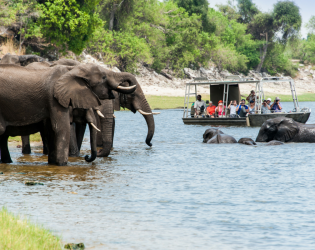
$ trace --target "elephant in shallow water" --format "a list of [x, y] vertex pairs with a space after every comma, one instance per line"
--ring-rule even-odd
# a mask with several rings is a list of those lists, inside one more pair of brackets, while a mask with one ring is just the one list
[[126, 94], [134, 92], [136, 85], [127, 88], [119, 85], [127, 79], [122, 81], [112, 72], [94, 64], [80, 65], [69, 68], [66, 66], [57, 66], [45, 69], [30, 69], [14, 65], [4, 64], [0, 66], [0, 131], [1, 161], [7, 163], [12, 162], [9, 151], [2, 149], [7, 148], [7, 136], [12, 134], [17, 135], [25, 135], [25, 132], [36, 129], [35, 124], [48, 120], [45, 130], [49, 133], [48, 148], [48, 162], [54, 164], [61, 165], [65, 165], [68, 159], [70, 132], [70, 124], [69, 107], [87, 109], [94, 108], [100, 105], [100, 99], [108, 99], [113, 97], [111, 90], [115, 90]]
[[253, 140], [250, 138], [243, 138], [239, 139], [238, 143], [248, 145], [257, 145], [254, 140]]
[[256, 139], [256, 142], [269, 142], [275, 140], [282, 142], [304, 142], [315, 143], [315, 125], [311, 125], [300, 123], [295, 121], [291, 118], [281, 117], [270, 119], [264, 122], [264, 123], [260, 129], [259, 133]]
[[203, 142], [208, 144], [212, 144], [231, 143], [237, 143], [236, 139], [233, 137], [229, 135], [224, 134], [221, 130], [215, 128], [211, 128], [206, 130], [203, 136]]

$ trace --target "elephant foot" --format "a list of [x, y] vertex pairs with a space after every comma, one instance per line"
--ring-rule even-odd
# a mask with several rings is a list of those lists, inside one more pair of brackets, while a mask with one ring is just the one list
[[110, 153], [110, 151], [105, 152], [103, 149], [100, 149], [97, 153], [97, 157], [108, 157], [108, 156]]
[[2, 159], [0, 162], [3, 163], [12, 163], [14, 162], [10, 159]]
[[67, 164], [67, 162], [59, 162], [61, 163], [58, 162], [54, 165], [61, 166], [66, 166]]
[[31, 154], [31, 148], [29, 144], [25, 146], [24, 146], [22, 150], [22, 153], [25, 154]]

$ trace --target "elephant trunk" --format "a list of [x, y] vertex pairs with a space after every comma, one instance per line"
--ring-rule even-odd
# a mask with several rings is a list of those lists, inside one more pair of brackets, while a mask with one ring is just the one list
[[86, 155], [85, 158], [85, 159], [87, 162], [91, 162], [95, 160], [97, 156], [97, 143], [96, 141], [97, 131], [92, 125], [92, 123], [89, 123], [90, 136], [91, 152], [91, 156]]
[[143, 116], [146, 121], [148, 127], [148, 131], [146, 139], [146, 144], [151, 147], [152, 145], [151, 141], [154, 135], [155, 128], [155, 124], [153, 116], [152, 111], [146, 99], [142, 93], [142, 95], [140, 109], [146, 113], [149, 113], [149, 115], [147, 115], [143, 114]]
[[[134, 92], [136, 90], [137, 86], [137, 81], [135, 77], [130, 73], [125, 72], [121, 73], [117, 73], [113, 72], [113, 76], [115, 80], [116, 83], [109, 83], [112, 88], [116, 91], [123, 94], [130, 94]], [[127, 86], [119, 85], [125, 82], [127, 82], [130, 84]]]
[[112, 117], [110, 118], [100, 118], [102, 139], [102, 149], [98, 152], [97, 156], [100, 157], [107, 157], [110, 153], [113, 143], [113, 132], [114, 120], [113, 116], [111, 115]]

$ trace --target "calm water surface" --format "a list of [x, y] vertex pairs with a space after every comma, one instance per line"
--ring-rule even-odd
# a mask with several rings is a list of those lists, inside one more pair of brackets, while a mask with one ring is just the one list
[[[11, 211], [25, 215], [49, 228], [56, 234], [61, 235], [64, 242], [84, 242], [89, 249], [315, 249], [315, 181], [314, 144], [290, 144], [268, 147], [261, 145], [254, 147], [243, 145], [208, 145], [202, 143], [202, 135], [207, 126], [184, 125], [181, 120], [182, 110], [166, 110], [156, 117], [156, 131], [153, 141], [153, 147], [149, 148], [144, 142], [147, 130], [145, 122], [141, 115], [128, 112], [116, 112], [116, 129], [114, 151], [107, 159], [98, 159], [92, 164], [85, 163], [83, 158], [71, 158], [68, 167], [58, 167], [46, 165], [47, 157], [42, 155], [40, 147], [33, 147], [33, 155], [23, 157], [21, 150], [12, 145], [10, 149], [14, 164], [0, 164], [0, 171], [5, 172], [0, 177], [0, 206], [5, 205]], [[235, 127], [221, 127], [222, 131], [233, 136], [237, 139], [244, 137], [256, 138], [259, 128]], [[26, 180], [34, 180], [44, 182], [44, 186], [27, 187], [22, 183]], [[89, 153], [88, 132], [82, 155]], [[315, 103], [301, 103], [301, 107], [308, 106], [315, 110]], [[287, 111], [292, 108], [292, 103], [283, 103]], [[315, 123], [314, 113], [308, 123]]]

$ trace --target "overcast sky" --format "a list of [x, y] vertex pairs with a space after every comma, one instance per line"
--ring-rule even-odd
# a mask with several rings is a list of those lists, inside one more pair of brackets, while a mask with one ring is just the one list
[[[315, 15], [315, 0], [298, 0], [294, 1], [300, 9], [300, 11], [302, 18], [303, 23], [302, 26], [302, 35], [305, 39], [307, 35], [307, 29], [306, 31], [305, 24], [310, 20], [310, 16]], [[257, 5], [260, 10], [265, 12], [268, 11], [272, 11], [273, 9], [273, 5], [279, 0], [253, 0], [253, 2]], [[209, 4], [210, 2], [210, 7], [215, 8], [215, 4], [227, 3], [227, 0], [208, 0]], [[236, 3], [236, 0], [233, 1]]]

